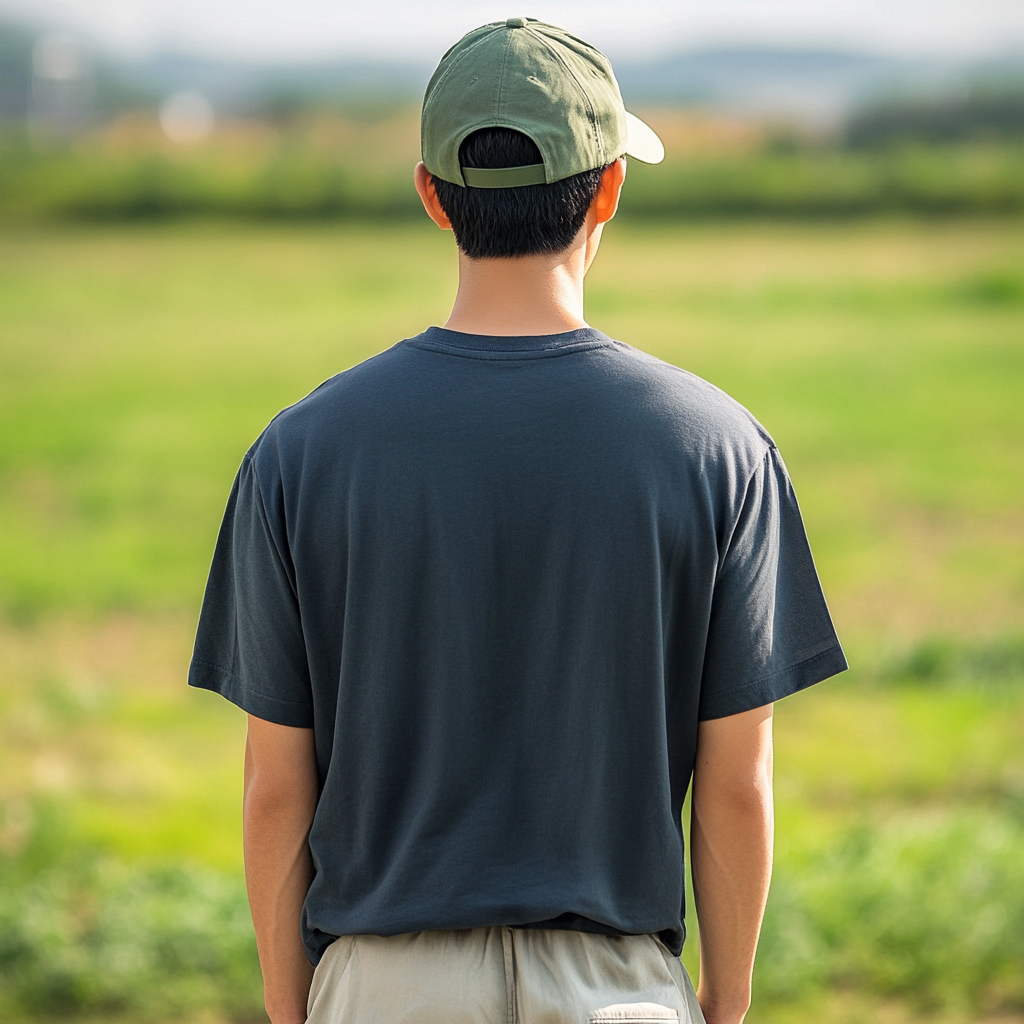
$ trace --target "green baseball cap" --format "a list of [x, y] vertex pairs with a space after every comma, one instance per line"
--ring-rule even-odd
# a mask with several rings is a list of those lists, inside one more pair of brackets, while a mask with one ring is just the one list
[[[652, 128], [626, 110], [610, 62], [600, 51], [560, 28], [531, 18], [513, 17], [472, 30], [445, 53], [427, 85], [421, 115], [421, 145], [423, 162], [432, 175], [465, 187], [500, 188], [552, 182], [609, 164], [625, 154], [651, 164], [664, 158], [664, 147]], [[544, 163], [522, 167], [487, 169], [461, 167], [458, 153], [463, 140], [476, 130], [491, 127], [513, 128], [534, 140]]]

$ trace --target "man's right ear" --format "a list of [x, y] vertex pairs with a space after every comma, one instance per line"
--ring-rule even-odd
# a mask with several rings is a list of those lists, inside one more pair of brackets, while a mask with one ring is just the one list
[[619, 158], [607, 167], [603, 172], [599, 188], [592, 205], [596, 223], [600, 224], [608, 221], [615, 215], [626, 173], [626, 162], [625, 158]]
[[432, 178], [424, 163], [421, 161], [415, 166], [414, 173], [415, 186], [425, 210], [429, 217], [443, 230], [451, 230], [451, 222], [440, 204]]

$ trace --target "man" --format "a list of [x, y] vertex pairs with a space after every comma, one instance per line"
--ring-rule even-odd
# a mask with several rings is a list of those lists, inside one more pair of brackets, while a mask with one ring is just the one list
[[[455, 1024], [671, 1020], [739, 1024], [749, 1004], [752, 963], [771, 871], [771, 702], [846, 668], [810, 557], [794, 494], [774, 442], [746, 411], [708, 383], [605, 336], [583, 320], [583, 282], [625, 180], [625, 154], [656, 163], [663, 154], [655, 133], [625, 111], [608, 61], [589, 45], [548, 24], [516, 17], [472, 31], [446, 54], [426, 89], [416, 187], [429, 216], [458, 242], [460, 286], [450, 319], [337, 376], [274, 420], [245, 457], [228, 504], [203, 607], [189, 682], [220, 692], [249, 712], [243, 816], [246, 876], [272, 1022]], [[678, 958], [684, 940], [682, 803], [693, 774], [692, 861], [700, 922], [701, 975], [696, 998]]]

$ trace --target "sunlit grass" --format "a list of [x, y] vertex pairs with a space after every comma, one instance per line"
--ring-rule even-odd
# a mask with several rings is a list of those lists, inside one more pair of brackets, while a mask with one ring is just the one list
[[[1024, 566], [1024, 236], [1017, 223], [652, 227], [612, 226], [592, 276], [587, 313], [594, 326], [709, 378], [746, 404], [777, 438], [796, 483], [825, 589], [854, 666], [850, 675], [783, 702], [777, 710], [778, 889], [766, 936], [760, 1005], [751, 1021], [903, 1019], [914, 1012], [956, 1020], [1019, 1007], [1019, 989], [1003, 977], [999, 947], [1013, 951], [1023, 883], [1005, 849], [1021, 840], [1024, 800], [1024, 703], [1020, 683]], [[147, 913], [164, 920], [179, 891], [216, 902], [230, 916], [238, 900], [241, 713], [213, 696], [183, 686], [194, 622], [227, 489], [242, 454], [273, 414], [331, 375], [444, 318], [456, 285], [450, 241], [429, 228], [182, 227], [7, 232], [0, 241], [0, 875], [4, 914], [24, 915], [12, 873], [43, 870], [70, 902], [37, 905], [38, 913], [70, 914], [83, 930], [65, 951], [83, 992], [66, 1010], [104, 1016], [89, 990], [134, 1014], [184, 1012], [196, 1006], [179, 989], [143, 1000], [149, 961], [104, 989], [92, 974], [135, 941], [120, 923], [95, 938], [86, 908], [140, 885]], [[953, 952], [904, 957], [884, 978], [868, 961], [923, 942], [913, 911]], [[236, 1011], [251, 998], [251, 959], [230, 1004]], [[47, 931], [20, 931], [30, 961]], [[1001, 947], [971, 928], [978, 916], [1005, 939]], [[168, 918], [174, 946], [193, 925]], [[160, 889], [169, 862], [187, 872]], [[972, 881], [963, 857], [978, 859], [981, 881]], [[93, 857], [101, 875], [74, 874]], [[995, 908], [973, 908], [971, 892]]]
[[[846, 640], [899, 642], [945, 629], [995, 634], [1019, 623], [1024, 565], [1024, 235], [1015, 223], [954, 225], [766, 226], [611, 230], [592, 276], [587, 314], [597, 327], [709, 378], [746, 404], [777, 438], [795, 478], [826, 587]], [[274, 413], [340, 370], [444, 317], [455, 288], [451, 242], [429, 227], [328, 229], [192, 227], [10, 235], [0, 244], [0, 604], [23, 619], [53, 609], [195, 609], [227, 484], [244, 451]], [[1004, 282], [989, 294], [982, 283]]]

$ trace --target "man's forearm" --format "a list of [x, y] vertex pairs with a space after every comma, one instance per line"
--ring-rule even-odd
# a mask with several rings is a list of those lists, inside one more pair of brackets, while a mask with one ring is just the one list
[[243, 832], [247, 888], [264, 982], [266, 1010], [273, 1024], [302, 1024], [306, 1018], [306, 1006], [312, 970], [300, 938], [300, 915], [314, 872], [307, 840], [316, 804], [316, 781], [295, 765], [280, 766], [254, 750], [251, 728], [246, 750], [245, 793], [243, 808]]
[[691, 860], [700, 938], [700, 978], [697, 995], [709, 1024], [739, 1024], [749, 1007], [753, 963], [771, 877], [773, 837], [770, 724], [770, 713], [766, 723], [758, 723], [737, 752], [711, 742], [705, 743], [704, 758], [699, 747], [694, 779], [691, 824]]

